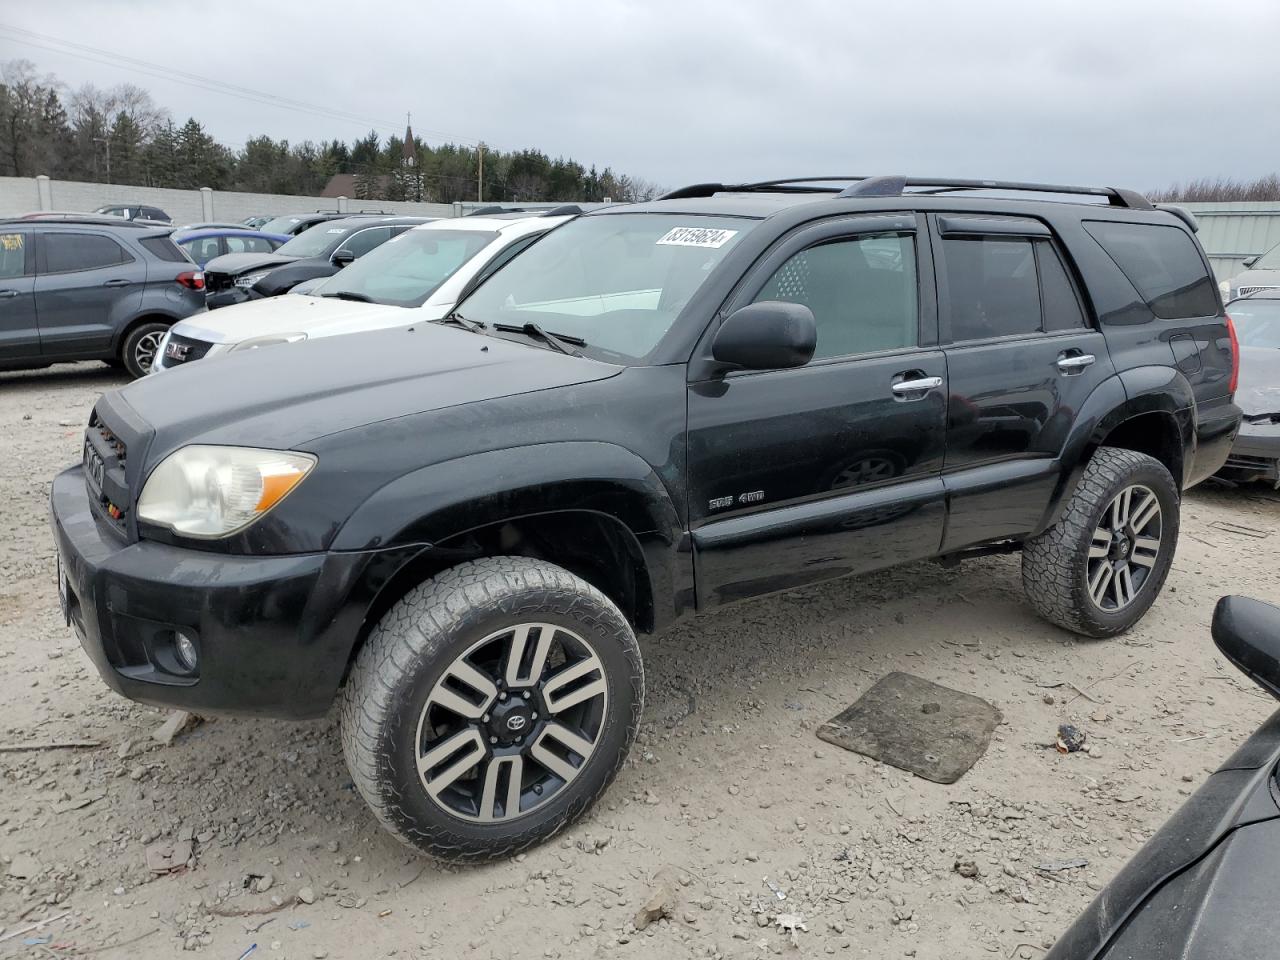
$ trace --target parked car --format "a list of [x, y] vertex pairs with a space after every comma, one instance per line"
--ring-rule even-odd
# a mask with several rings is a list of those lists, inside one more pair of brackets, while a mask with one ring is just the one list
[[206, 263], [207, 305], [212, 309], [286, 293], [299, 282], [330, 276], [393, 237], [417, 225], [431, 222], [431, 218], [359, 216], [328, 221], [292, 238], [272, 252], [233, 253], [220, 256]]
[[283, 235], [268, 234], [242, 227], [227, 228], [223, 227], [203, 227], [192, 229], [181, 229], [173, 232], [173, 240], [184, 249], [190, 258], [202, 268], [212, 259], [229, 254], [270, 254], [289, 241], [290, 237]]
[[[1239, 424], [1232, 335], [1206, 259], [1186, 221], [1130, 191], [881, 176], [827, 187], [803, 181], [684, 188], [656, 201], [595, 210], [557, 228], [498, 270], [441, 320], [254, 351], [139, 382], [99, 399], [87, 426], [84, 461], [53, 480], [51, 498], [65, 615], [110, 687], [134, 699], [201, 712], [318, 717], [339, 700], [344, 752], [356, 787], [387, 828], [408, 844], [455, 861], [506, 857], [549, 837], [590, 809], [625, 761], [640, 718], [645, 681], [636, 637], [735, 600], [931, 557], [946, 561], [1021, 550], [1027, 597], [1048, 621], [1088, 637], [1114, 637], [1137, 622], [1160, 594], [1177, 546], [1181, 490], [1220, 468]], [[1168, 341], [1190, 336], [1200, 363], [1179, 370]], [[870, 453], [894, 451], [887, 469], [858, 469]], [[1020, 193], [1023, 200], [965, 195], [988, 188]]]
[[1280, 289], [1265, 289], [1228, 302], [1226, 309], [1235, 324], [1240, 347], [1240, 384], [1235, 398], [1243, 413], [1243, 422], [1230, 454], [1219, 476], [1233, 482], [1266, 481], [1280, 489]]
[[160, 341], [172, 323], [204, 309], [204, 275], [170, 239], [170, 229], [147, 226], [141, 222], [89, 217], [82, 221], [63, 219], [54, 221], [0, 220], [0, 368], [40, 367], [59, 362], [99, 359], [122, 366], [135, 378], [149, 371]]
[[1261, 291], [1280, 288], [1280, 243], [1261, 254], [1243, 260], [1244, 270], [1222, 284], [1224, 300], [1230, 300]]
[[186, 224], [175, 228], [175, 230], [186, 231], [205, 229], [221, 229], [242, 230], [246, 229], [245, 224], [223, 221], [206, 221]]
[[550, 215], [502, 215], [486, 219], [454, 218], [434, 221], [403, 232], [333, 276], [304, 282], [297, 287], [307, 287], [307, 296], [264, 299], [193, 317], [169, 330], [152, 371], [158, 372], [200, 359], [222, 356], [235, 350], [410, 324], [445, 317], [460, 299], [545, 233], [572, 218], [578, 211], [576, 207], [549, 211]]
[[264, 216], [250, 216], [241, 221], [241, 225], [253, 229], [259, 229], [267, 223], [276, 218], [273, 216], [262, 215]]
[[[1280, 925], [1275, 879], [1280, 852], [1280, 714], [1278, 710], [1211, 776], [1129, 862], [1053, 946], [1044, 960], [1270, 960], [1275, 957]], [[1223, 656], [1271, 696], [1280, 699], [1280, 608], [1244, 597], [1225, 597], [1219, 602], [1213, 616], [1212, 635]]]
[[334, 211], [318, 211], [311, 213], [285, 215], [266, 220], [257, 228], [266, 232], [296, 236], [316, 225], [331, 220], [346, 219], [358, 216], [386, 216], [382, 211], [362, 211], [349, 213]]
[[104, 205], [94, 212], [98, 214], [122, 218], [128, 220], [145, 220], [163, 223], [171, 223], [171, 217], [160, 208], [152, 206], [136, 204]]

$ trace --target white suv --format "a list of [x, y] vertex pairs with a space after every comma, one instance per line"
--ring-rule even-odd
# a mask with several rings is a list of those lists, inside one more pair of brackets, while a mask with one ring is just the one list
[[171, 326], [160, 347], [151, 372], [163, 371], [197, 360], [244, 349], [404, 325], [445, 317], [456, 303], [486, 278], [551, 229], [577, 216], [578, 209], [566, 206], [539, 215], [501, 214], [440, 220], [407, 230], [303, 293], [248, 302], [197, 315]]

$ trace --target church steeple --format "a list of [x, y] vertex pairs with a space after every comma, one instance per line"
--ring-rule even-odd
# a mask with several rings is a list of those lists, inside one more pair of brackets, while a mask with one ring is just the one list
[[413, 135], [411, 124], [411, 113], [406, 113], [406, 130], [404, 140], [402, 147], [402, 165], [411, 167], [416, 166], [416, 142]]

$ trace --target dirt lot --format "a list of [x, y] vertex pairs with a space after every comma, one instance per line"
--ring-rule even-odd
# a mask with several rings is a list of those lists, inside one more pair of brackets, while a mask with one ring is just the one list
[[[760, 600], [688, 624], [644, 645], [649, 688], [644, 723], [633, 759], [594, 814], [546, 847], [489, 867], [453, 870], [416, 857], [377, 828], [346, 776], [333, 719], [303, 725], [217, 718], [162, 746], [147, 737], [165, 715], [110, 694], [59, 620], [45, 504], [50, 477], [78, 455], [82, 425], [97, 394], [121, 382], [107, 368], [86, 364], [51, 371], [0, 375], [0, 503], [0, 741], [5, 745], [90, 739], [98, 748], [0, 752], [0, 934], [0, 956], [173, 957], [185, 949], [234, 960], [256, 942], [255, 958], [621, 957], [1037, 957], [1126, 859], [1274, 706], [1215, 655], [1206, 630], [1215, 598], [1232, 591], [1280, 602], [1280, 496], [1267, 490], [1195, 489], [1185, 502], [1181, 547], [1166, 591], [1139, 629], [1121, 640], [1083, 643], [1039, 621], [1021, 601], [1017, 558], [989, 558], [949, 571], [928, 563]], [[989, 697], [1005, 715], [987, 755], [955, 786], [931, 784], [822, 743], [813, 730], [893, 669]], [[679, 899], [672, 916], [638, 932], [629, 924], [659, 875], [671, 876]], [[195, 868], [159, 876], [147, 868], [146, 847], [189, 838]], [[1046, 748], [1063, 720], [1086, 729], [1093, 750], [1065, 756]], [[776, 913], [802, 914], [807, 928], [791, 939], [769, 924]], [[1088, 865], [1046, 876], [1037, 863], [1083, 857]], [[42, 931], [13, 934], [35, 920], [64, 915]], [[967, 860], [978, 875], [956, 871]]]

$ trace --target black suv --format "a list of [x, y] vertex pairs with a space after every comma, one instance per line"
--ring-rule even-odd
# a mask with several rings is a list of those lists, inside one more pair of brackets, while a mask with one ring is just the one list
[[125, 204], [121, 205], [109, 205], [98, 208], [95, 212], [97, 214], [118, 217], [128, 220], [144, 220], [162, 223], [172, 223], [171, 217], [164, 211], [157, 207], [135, 204]]
[[320, 223], [361, 215], [385, 215], [383, 211], [358, 211], [342, 212], [335, 210], [319, 210], [309, 213], [289, 214], [271, 218], [265, 218], [255, 228], [267, 233], [295, 236]]
[[210, 309], [287, 293], [301, 282], [326, 278], [393, 237], [415, 226], [430, 222], [437, 218], [357, 215], [318, 224], [289, 240], [274, 251], [268, 252], [225, 254], [214, 258], [205, 265], [207, 288], [207, 304]]
[[[438, 321], [249, 352], [136, 383], [99, 400], [87, 429], [83, 463], [55, 478], [51, 498], [65, 612], [109, 686], [138, 701], [208, 711], [313, 718], [340, 699], [344, 748], [356, 785], [384, 824], [404, 841], [446, 858], [481, 859], [509, 854], [548, 837], [591, 806], [623, 763], [639, 722], [644, 682], [636, 636], [732, 601], [915, 560], [1020, 551], [1029, 600], [1052, 623], [1091, 637], [1115, 636], [1135, 623], [1156, 599], [1174, 558], [1181, 492], [1222, 465], [1239, 425], [1234, 338], [1189, 219], [1125, 190], [883, 178], [692, 186], [648, 203], [599, 209], [549, 232]], [[966, 196], [991, 188], [1098, 200], [1093, 203]]]
[[0, 369], [40, 367], [59, 362], [99, 359], [125, 368], [135, 378], [148, 372], [160, 341], [170, 325], [205, 308], [204, 275], [170, 239], [171, 229], [108, 217], [58, 215], [57, 219], [0, 219]]

